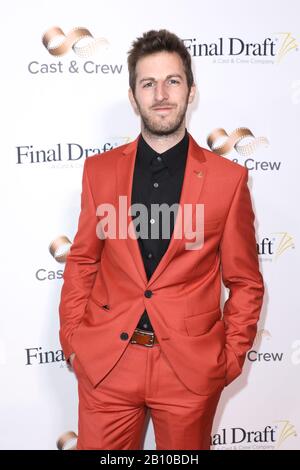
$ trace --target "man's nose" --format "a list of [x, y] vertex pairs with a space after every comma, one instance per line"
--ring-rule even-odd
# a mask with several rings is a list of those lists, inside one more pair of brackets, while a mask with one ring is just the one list
[[166, 85], [164, 82], [160, 82], [158, 81], [155, 88], [155, 99], [158, 101], [162, 101], [168, 99], [168, 93]]

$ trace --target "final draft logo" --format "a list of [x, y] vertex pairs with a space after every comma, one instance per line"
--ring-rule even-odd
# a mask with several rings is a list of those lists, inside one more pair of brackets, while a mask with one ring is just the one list
[[239, 127], [228, 134], [224, 128], [216, 128], [207, 136], [207, 144], [213, 152], [221, 156], [226, 156], [232, 152], [238, 154], [238, 157], [242, 157], [242, 159], [233, 156], [232, 161], [244, 165], [248, 170], [277, 171], [281, 168], [282, 161], [258, 161], [251, 155], [255, 155], [262, 147], [267, 148], [270, 144], [266, 136], [256, 136], [248, 127]]
[[44, 351], [42, 346], [35, 347], [25, 348], [26, 356], [25, 366], [43, 365], [45, 366], [50, 364], [65, 363], [65, 358], [62, 349]]
[[277, 261], [289, 251], [295, 249], [295, 244], [293, 235], [292, 235], [286, 231], [280, 232], [273, 232], [268, 236], [262, 238], [257, 244], [257, 251], [261, 261], [268, 262], [273, 262]]
[[192, 57], [205, 57], [212, 58], [212, 62], [216, 64], [253, 64], [257, 65], [280, 64], [290, 53], [298, 51], [298, 43], [292, 32], [276, 32], [267, 37], [256, 40], [249, 41], [242, 37], [221, 37], [217, 38], [212, 42], [201, 42], [196, 38], [187, 38], [183, 40]]
[[295, 426], [288, 420], [276, 420], [273, 425], [267, 425], [260, 429], [252, 429], [250, 430], [243, 427], [238, 427], [224, 428], [222, 429], [211, 437], [211, 443], [215, 451], [216, 450], [278, 450], [282, 448], [284, 443], [289, 439], [293, 437], [297, 437], [297, 432]]
[[282, 33], [278, 33], [280, 38], [278, 51], [277, 52], [277, 62], [281, 62], [284, 57], [289, 53], [293, 51], [298, 51], [298, 44], [297, 40], [293, 37], [291, 32], [280, 32]]
[[[297, 432], [295, 426], [288, 420], [276, 420], [273, 426], [267, 425], [263, 429], [250, 431], [242, 427], [223, 428], [217, 433], [211, 436], [211, 444], [215, 450], [229, 449], [234, 450], [278, 450], [283, 448], [284, 442], [293, 437], [297, 437]], [[73, 431], [67, 431], [58, 438], [56, 443], [58, 450], [76, 450], [78, 435]]]
[[128, 143], [133, 140], [133, 136], [116, 136], [110, 138], [104, 142], [94, 146], [84, 146], [78, 143], [52, 143], [49, 147], [38, 148], [31, 144], [16, 146], [16, 164], [21, 165], [32, 165], [36, 167], [47, 165], [50, 169], [58, 169], [81, 168], [83, 164], [82, 161], [91, 156], [98, 154], [104, 153], [117, 147]]

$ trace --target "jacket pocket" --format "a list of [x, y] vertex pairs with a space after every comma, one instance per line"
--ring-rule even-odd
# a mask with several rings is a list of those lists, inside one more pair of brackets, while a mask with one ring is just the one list
[[107, 304], [105, 300], [99, 299], [96, 300], [94, 297], [90, 296], [89, 301], [87, 302], [92, 302], [98, 306], [99, 307], [105, 310], [110, 310], [110, 308], [109, 304]]
[[221, 311], [219, 307], [215, 309], [207, 312], [199, 313], [189, 316], [185, 316], [184, 321], [187, 332], [189, 336], [199, 336], [204, 334], [208, 332], [215, 324], [219, 320], [221, 320]]
[[76, 376], [77, 376], [77, 355], [75, 352], [75, 355], [73, 359], [72, 366], [72, 368]]
[[215, 220], [211, 220], [205, 221], [204, 219], [204, 233], [207, 231], [216, 230], [220, 228], [222, 223], [222, 219], [213, 219]]

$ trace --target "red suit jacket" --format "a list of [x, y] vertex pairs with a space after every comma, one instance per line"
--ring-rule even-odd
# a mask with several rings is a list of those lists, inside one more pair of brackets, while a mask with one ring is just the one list
[[[60, 340], [66, 359], [74, 352], [91, 383], [95, 386], [109, 373], [124, 351], [143, 311], [146, 308], [162, 349], [178, 377], [192, 391], [201, 395], [207, 395], [227, 385], [241, 373], [246, 354], [254, 340], [263, 299], [264, 286], [258, 263], [254, 224], [254, 215], [247, 183], [248, 170], [199, 146], [189, 133], [189, 147], [181, 195], [179, 204], [204, 204], [204, 243], [201, 249], [186, 250], [187, 239], [174, 237], [175, 228], [167, 250], [150, 279], [146, 275], [137, 239], [131, 237], [99, 238], [96, 231], [101, 217], [95, 213], [99, 204], [110, 203], [118, 210], [119, 196], [127, 196], [130, 205], [134, 166], [138, 139], [105, 153], [88, 158], [84, 164], [82, 184], [81, 207], [77, 233], [66, 262], [60, 305]], [[220, 305], [221, 279], [230, 292], [222, 310]], [[152, 296], [146, 297], [145, 290], [152, 290]]]

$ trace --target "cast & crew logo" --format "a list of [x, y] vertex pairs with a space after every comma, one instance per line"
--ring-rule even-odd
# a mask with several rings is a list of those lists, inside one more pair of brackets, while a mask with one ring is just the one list
[[49, 248], [50, 253], [58, 263], [65, 263], [71, 247], [72, 243], [65, 235], [63, 235], [58, 237], [50, 243]]
[[58, 450], [76, 450], [77, 446], [77, 439], [78, 437], [76, 433], [72, 431], [67, 431], [58, 438], [56, 443]]
[[[122, 73], [123, 68], [123, 64], [113, 63], [107, 62], [112, 59], [114, 53], [111, 49], [109, 41], [103, 37], [94, 37], [88, 28], [84, 27], [76, 27], [66, 34], [60, 26], [53, 26], [46, 31], [42, 37], [42, 43], [50, 56], [54, 59], [60, 59], [48, 62], [37, 60], [30, 60], [27, 66], [28, 72], [33, 75], [59, 74], [60, 75], [64, 74], [77, 75], [83, 73], [95, 75], [118, 75]], [[68, 60], [61, 58], [72, 51], [79, 60]], [[89, 59], [93, 56], [100, 56], [103, 60], [99, 63]]]
[[300, 340], [298, 339], [297, 339], [292, 342], [292, 348], [293, 350], [291, 356], [291, 361], [292, 365], [297, 366], [299, 366], [300, 364]]
[[212, 151], [220, 155], [225, 155], [230, 153], [234, 148], [238, 154], [242, 156], [248, 156], [253, 154], [262, 145], [266, 146], [270, 145], [266, 137], [255, 137], [250, 129], [243, 127], [235, 129], [229, 136], [224, 129], [221, 128], [213, 130], [207, 138], [207, 142]]
[[[270, 343], [267, 345], [270, 346], [272, 338], [271, 334], [268, 330], [264, 329], [260, 329], [257, 333], [256, 337], [253, 344], [253, 348], [247, 353], [247, 358], [250, 362], [263, 363], [270, 362], [274, 363], [278, 363], [283, 362], [286, 358], [286, 353], [267, 350], [262, 351], [258, 352], [261, 346], [266, 347], [266, 342]], [[289, 354], [289, 359], [292, 365], [296, 366], [300, 364], [300, 340], [294, 340], [291, 344], [291, 350]]]
[[255, 345], [258, 344], [265, 338], [268, 340], [271, 338], [271, 334], [268, 330], [264, 329], [260, 329], [257, 333], [253, 344]]
[[269, 363], [267, 362], [275, 363], [279, 363], [283, 362], [284, 357], [284, 353], [282, 352], [266, 350], [264, 351], [259, 351], [261, 344], [265, 346], [265, 341], [269, 342], [272, 338], [271, 334], [268, 330], [264, 329], [260, 329], [257, 333], [256, 337], [253, 344], [253, 349], [249, 350], [247, 354], [247, 358], [249, 362], [254, 363], [252, 362], [261, 363]]
[[256, 153], [262, 146], [267, 147], [269, 146], [269, 140], [265, 137], [256, 137], [250, 129], [246, 127], [240, 127], [228, 134], [224, 128], [218, 128], [213, 130], [207, 137], [207, 143], [211, 150], [221, 156], [225, 156], [234, 150], [240, 157], [247, 157], [241, 161], [237, 158], [232, 158], [232, 161], [244, 165], [249, 170], [271, 171], [280, 169], [282, 161], [259, 161], [250, 156]]
[[52, 56], [61, 56], [67, 53], [72, 49], [77, 56], [83, 58], [90, 57], [103, 48], [107, 49], [110, 43], [104, 38], [99, 38], [95, 39], [91, 33], [87, 28], [81, 27], [74, 28], [66, 36], [60, 27], [54, 26], [46, 31], [42, 37], [42, 41], [45, 47]]

